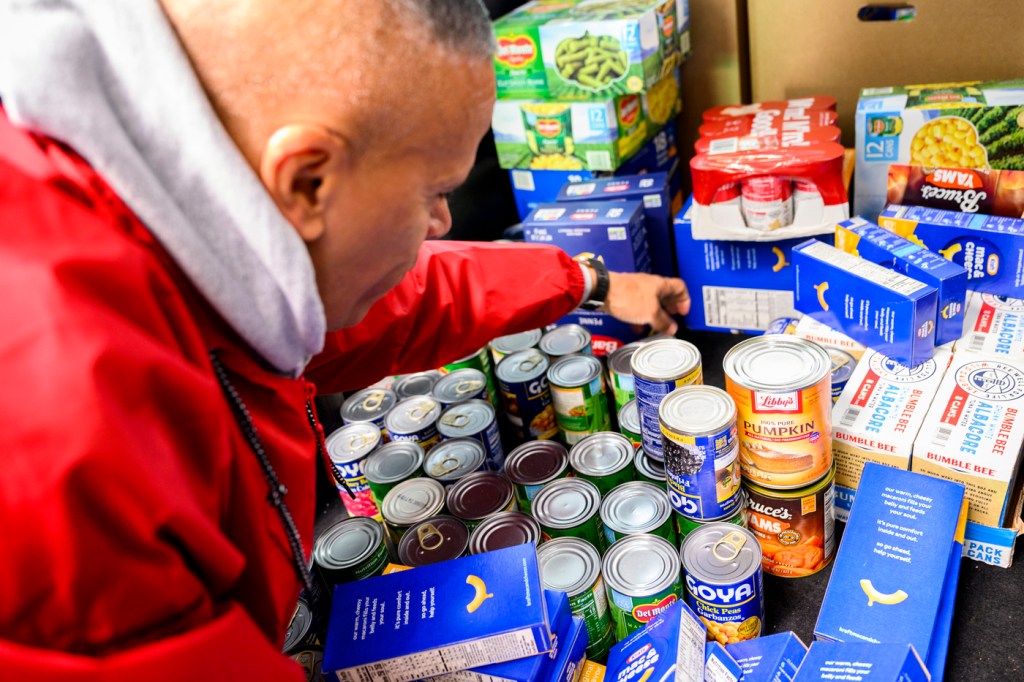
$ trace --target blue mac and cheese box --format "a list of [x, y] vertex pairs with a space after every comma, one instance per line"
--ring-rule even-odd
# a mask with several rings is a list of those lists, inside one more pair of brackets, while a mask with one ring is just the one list
[[937, 293], [935, 288], [816, 240], [809, 240], [794, 247], [792, 255], [795, 272], [795, 305], [796, 309], [901, 363], [913, 367], [931, 358], [934, 352]]
[[694, 680], [704, 680], [706, 626], [683, 601], [678, 601], [669, 608], [648, 622], [644, 628], [635, 632], [614, 646], [609, 655], [605, 680], [609, 682], [628, 682], [641, 680], [664, 680], [674, 669], [675, 679]]
[[861, 218], [857, 217], [837, 225], [835, 236], [835, 247], [887, 267], [936, 288], [938, 297], [938, 312], [936, 319], [935, 345], [942, 345], [953, 342], [961, 337], [964, 325], [967, 289], [967, 273], [964, 268], [912, 242]]
[[574, 258], [600, 258], [610, 270], [620, 272], [651, 272], [651, 263], [643, 214], [643, 204], [637, 200], [616, 202], [548, 203], [539, 205], [523, 223], [524, 240], [528, 242], [550, 244], [557, 246]]
[[526, 544], [336, 586], [333, 596], [322, 670], [334, 673], [341, 682], [353, 682], [385, 676], [393, 682], [407, 682], [488, 664], [533, 656], [551, 650], [551, 636], [538, 570], [535, 545]]
[[735, 659], [743, 669], [743, 682], [791, 682], [801, 665], [807, 652], [807, 647], [794, 632], [783, 632], [726, 645], [726, 649]]
[[913, 646], [904, 644], [885, 644], [813, 642], [794, 682], [809, 682], [846, 680], [861, 682], [930, 682], [931, 678], [920, 657]]
[[738, 682], [744, 678], [744, 670], [723, 645], [716, 641], [705, 643], [705, 655], [704, 682]]
[[575, 682], [580, 675], [586, 659], [586, 648], [588, 644], [588, 636], [583, 618], [573, 616], [563, 644], [549, 675], [538, 679], [553, 682]]

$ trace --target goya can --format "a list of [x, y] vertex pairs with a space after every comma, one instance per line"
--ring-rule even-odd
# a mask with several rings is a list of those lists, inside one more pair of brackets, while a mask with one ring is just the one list
[[594, 357], [573, 355], [558, 359], [549, 367], [547, 374], [556, 420], [564, 442], [571, 446], [591, 434], [610, 429], [610, 418], [605, 396], [603, 371], [601, 361]]
[[732, 524], [712, 523], [701, 527], [688, 535], [679, 551], [685, 576], [687, 603], [707, 626], [708, 641], [717, 641], [723, 645], [758, 637], [762, 633], [764, 619], [763, 580], [760, 547], [757, 540], [750, 531]]
[[469, 438], [479, 441], [484, 447], [486, 454], [485, 461], [488, 469], [499, 472], [503, 470], [505, 457], [495, 411], [492, 405], [486, 400], [475, 399], [453, 405], [443, 412], [438, 421], [438, 430], [444, 439]]
[[563, 537], [548, 541], [538, 548], [537, 555], [540, 576], [544, 589], [563, 592], [568, 596], [571, 610], [574, 615], [583, 619], [588, 634], [587, 657], [594, 660], [602, 658], [608, 653], [615, 640], [613, 627], [604, 583], [601, 576], [601, 556], [592, 544], [579, 538]]
[[[365, 475], [363, 467], [368, 457], [381, 444], [381, 434], [376, 425], [368, 422], [358, 422], [345, 425], [332, 432], [325, 440], [325, 447], [330, 458], [344, 482], [343, 486], [341, 481], [335, 481], [344, 506], [350, 516], [364, 516], [380, 518], [378, 508]], [[342, 490], [345, 485], [352, 494], [351, 496]]]
[[516, 352], [532, 348], [536, 348], [540, 340], [542, 333], [540, 329], [536, 329], [523, 332], [499, 337], [491, 341], [490, 346], [491, 354], [495, 365], [499, 363], [506, 356]]
[[473, 555], [507, 547], [530, 543], [537, 544], [541, 541], [541, 532], [539, 524], [533, 517], [518, 511], [508, 511], [495, 514], [479, 523], [472, 531], [470, 539], [470, 551]]
[[519, 510], [531, 514], [533, 499], [545, 484], [570, 474], [567, 449], [562, 445], [554, 441], [529, 441], [514, 449], [509, 455], [506, 461], [505, 474], [514, 485]]
[[624, 435], [638, 448], [642, 446], [642, 438], [638, 402], [634, 399], [627, 402], [618, 412], [618, 424], [620, 433]]
[[593, 483], [603, 496], [618, 486], [634, 480], [635, 474], [633, 463], [635, 448], [627, 438], [618, 433], [605, 431], [588, 436], [573, 446], [569, 452], [569, 463], [576, 475]]
[[500, 361], [496, 372], [508, 419], [514, 428], [520, 440], [551, 439], [557, 437], [558, 431], [546, 375], [549, 364], [548, 358], [538, 350], [531, 349], [511, 354]]
[[392, 389], [400, 400], [419, 395], [431, 395], [434, 386], [441, 377], [440, 371], [436, 370], [429, 370], [427, 371], [404, 375], [396, 377]]
[[632, 633], [644, 627], [648, 622], [680, 600], [682, 593], [680, 559], [675, 546], [661, 537], [648, 534], [639, 534], [625, 537], [612, 545], [604, 555], [602, 563], [602, 573], [606, 585], [616, 639], [621, 641]]
[[462, 521], [451, 516], [441, 515], [424, 520], [409, 528], [400, 541], [397, 553], [400, 564], [413, 568], [464, 557], [468, 551], [469, 531]]
[[663, 339], [645, 344], [630, 357], [641, 428], [642, 444], [648, 455], [657, 459], [663, 459], [662, 440], [658, 411], [661, 401], [671, 392], [682, 386], [702, 383], [702, 369], [700, 353], [694, 345], [678, 339]]
[[751, 483], [745, 484], [748, 499], [747, 526], [761, 544], [763, 571], [773, 575], [787, 577], [800, 577], [812, 574], [827, 566], [834, 556], [835, 546], [834, 482], [835, 466], [822, 480], [805, 488], [794, 490], [775, 490]]
[[378, 507], [390, 490], [402, 481], [422, 475], [422, 468], [425, 454], [420, 446], [413, 442], [394, 442], [383, 445], [375, 450], [363, 463], [364, 474]]
[[484, 373], [487, 383], [487, 392], [491, 403], [497, 409], [499, 405], [498, 394], [493, 375], [494, 370], [491, 361], [490, 354], [486, 346], [478, 351], [463, 358], [447, 364], [440, 368], [441, 374], [447, 374], [463, 368], [470, 367]]
[[828, 352], [831, 359], [831, 396], [833, 405], [837, 402], [842, 392], [852, 375], [857, 364], [857, 360], [850, 354], [842, 350], [829, 348]]
[[428, 454], [430, 449], [440, 441], [441, 437], [437, 427], [437, 422], [441, 412], [441, 405], [430, 396], [416, 396], [398, 402], [385, 417], [385, 428], [392, 441], [409, 441], [418, 443]]
[[784, 335], [755, 337], [739, 343], [726, 354], [723, 363], [727, 390], [736, 403], [738, 418], [739, 460], [746, 480], [773, 488], [800, 488], [820, 479], [828, 472], [832, 464], [831, 433], [831, 357], [821, 346], [801, 338]]
[[589, 542], [602, 552], [608, 547], [600, 517], [601, 496], [597, 487], [589, 481], [575, 478], [565, 478], [556, 480], [544, 485], [533, 500], [532, 513], [542, 528], [542, 540], [546, 541], [556, 537], [578, 537]]
[[323, 651], [323, 643], [320, 636], [314, 628], [314, 618], [310, 606], [300, 598], [295, 611], [287, 629], [283, 652], [298, 663], [303, 669], [306, 680], [316, 680], [321, 670]]
[[342, 520], [322, 533], [315, 541], [313, 551], [313, 560], [322, 577], [328, 585], [336, 585], [381, 575], [389, 559], [383, 528], [379, 522], [363, 517], [355, 517]]
[[367, 422], [377, 425], [386, 439], [387, 435], [385, 431], [384, 422], [385, 415], [398, 403], [398, 396], [393, 390], [382, 388], [375, 388], [371, 387], [357, 391], [346, 398], [340, 409], [340, 415], [344, 424]]
[[626, 344], [620, 347], [607, 356], [607, 369], [609, 386], [614, 398], [615, 410], [620, 413], [624, 406], [635, 398], [634, 383], [630, 362], [633, 354], [644, 344], [638, 341]]
[[381, 513], [390, 539], [397, 546], [406, 530], [419, 522], [442, 513], [445, 502], [445, 487], [439, 482], [429, 478], [409, 479], [398, 484], [386, 495], [381, 505]]
[[446, 502], [449, 514], [463, 521], [471, 531], [485, 519], [496, 513], [515, 510], [514, 487], [504, 476], [494, 472], [477, 472], [462, 479], [448, 490]]
[[667, 480], [664, 462], [663, 460], [657, 460], [648, 456], [642, 448], [637, 448], [634, 460], [634, 465], [637, 475], [637, 480], [646, 481], [665, 488]]
[[586, 328], [577, 324], [558, 325], [542, 336], [538, 344], [539, 350], [553, 360], [564, 356], [576, 354], [592, 355], [592, 338], [590, 333]]
[[676, 512], [675, 517], [679, 540], [682, 541], [692, 532], [706, 525], [713, 523], [727, 523], [747, 528], [747, 497], [745, 491], [741, 493], [740, 505], [735, 512], [727, 516], [717, 519], [704, 520], [688, 518]]
[[480, 441], [470, 438], [457, 438], [443, 441], [424, 458], [423, 471], [425, 475], [442, 483], [447, 486], [453, 485], [459, 480], [473, 473], [486, 470], [486, 449]]
[[697, 385], [684, 387], [674, 391], [662, 401], [659, 411], [663, 441], [663, 452], [669, 496], [676, 511], [685, 516], [704, 520], [719, 518], [733, 513], [739, 508], [741, 495], [735, 405], [729, 395], [717, 387]]
[[616, 487], [605, 496], [601, 505], [600, 515], [609, 545], [629, 535], [648, 533], [662, 537], [676, 546], [677, 536], [673, 511], [665, 489], [647, 482], [633, 481]]
[[431, 395], [445, 408], [474, 399], [490, 400], [487, 391], [487, 379], [483, 372], [473, 368], [468, 367], [456, 370], [444, 376], [435, 383]]

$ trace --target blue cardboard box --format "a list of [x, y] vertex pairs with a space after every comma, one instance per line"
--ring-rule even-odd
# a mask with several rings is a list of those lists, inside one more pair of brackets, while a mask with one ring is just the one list
[[913, 646], [904, 644], [885, 644], [813, 642], [794, 682], [808, 682], [846, 680], [861, 682], [929, 682], [929, 675], [920, 657]]
[[967, 285], [967, 272], [962, 266], [945, 259], [921, 246], [861, 218], [857, 217], [836, 226], [835, 246], [840, 249], [895, 270], [911, 278], [936, 288], [938, 297], [938, 312], [936, 319], [935, 345], [942, 345], [956, 341], [962, 335], [965, 316]]
[[646, 337], [649, 333], [649, 327], [632, 325], [618, 319], [606, 312], [578, 309], [559, 319], [558, 325], [578, 324], [586, 328], [591, 333], [593, 354], [597, 357], [606, 356], [621, 346]]
[[586, 648], [588, 644], [588, 636], [583, 618], [573, 616], [564, 644], [561, 649], [548, 677], [542, 678], [551, 682], [575, 682], [582, 669], [586, 659]]
[[792, 682], [807, 653], [807, 647], [794, 632], [783, 632], [726, 645], [727, 651], [733, 656], [743, 669], [743, 682]]
[[406, 682], [488, 664], [536, 655], [550, 650], [551, 640], [534, 545], [526, 544], [336, 586], [333, 596], [322, 670], [335, 673], [341, 682], [355, 682], [385, 673], [392, 682]]
[[880, 213], [878, 225], [919, 244], [966, 268], [968, 276], [968, 290], [1018, 297], [1024, 282], [1024, 220], [927, 208], [889, 205]]
[[796, 309], [899, 362], [912, 367], [931, 358], [934, 351], [937, 292], [935, 288], [815, 240], [809, 240], [794, 247], [792, 255], [795, 272], [795, 305]]
[[705, 643], [705, 655], [704, 682], [739, 682], [744, 676], [743, 669], [738, 663], [719, 642], [714, 641]]
[[547, 203], [538, 205], [522, 224], [525, 242], [549, 244], [557, 246], [574, 258], [595, 257], [601, 259], [610, 270], [620, 272], [650, 272], [651, 264], [641, 202], [637, 201], [611, 202]]
[[706, 626], [683, 601], [677, 601], [671, 607], [648, 622], [646, 626], [615, 645], [609, 655], [605, 680], [609, 682], [630, 682], [634, 680], [663, 680], [670, 671], [675, 670], [676, 679], [703, 680], [705, 660]]

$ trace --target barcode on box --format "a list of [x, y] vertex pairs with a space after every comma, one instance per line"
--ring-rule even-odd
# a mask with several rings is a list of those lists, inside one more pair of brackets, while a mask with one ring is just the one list
[[985, 336], [978, 334], [972, 334], [968, 343], [968, 350], [974, 352], [979, 352], [983, 350]]
[[518, 190], [531, 192], [535, 191], [535, 186], [533, 174], [531, 171], [525, 170], [512, 170], [512, 178], [513, 186]]
[[738, 149], [738, 138], [724, 138], [722, 139], [712, 140], [709, 145], [709, 149], [708, 153], [714, 155], [714, 154], [735, 153]]
[[857, 418], [860, 416], [861, 412], [860, 408], [850, 407], [846, 411], [840, 421], [840, 426], [844, 428], [852, 428], [856, 422]]
[[953, 433], [953, 429], [948, 427], [940, 427], [937, 431], [933, 441], [936, 446], [945, 447], [948, 443]]
[[599, 171], [609, 171], [613, 170], [612, 165], [611, 156], [609, 152], [605, 151], [588, 151], [586, 154], [587, 165], [590, 170]]

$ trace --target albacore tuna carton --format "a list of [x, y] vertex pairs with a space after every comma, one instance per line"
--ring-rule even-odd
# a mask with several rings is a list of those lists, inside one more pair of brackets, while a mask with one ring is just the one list
[[836, 489], [835, 510], [838, 520], [847, 521], [865, 462], [874, 462], [899, 469], [909, 470], [914, 444], [952, 355], [947, 347], [937, 349], [932, 359], [911, 368], [898, 363], [871, 349], [862, 357], [833, 409], [833, 429], [832, 450], [836, 468]]
[[651, 263], [641, 201], [622, 201], [618, 202], [541, 203], [523, 223], [524, 240], [528, 242], [556, 245], [574, 258], [600, 258], [610, 270], [620, 272], [651, 272]]
[[860, 360], [867, 350], [864, 345], [820, 322], [809, 316], [804, 316], [799, 319], [794, 330], [793, 335], [816, 343], [828, 349], [834, 349], [846, 352], [856, 360]]
[[963, 337], [956, 345], [956, 350], [1024, 361], [1024, 300], [994, 294], [971, 292], [968, 302]]

